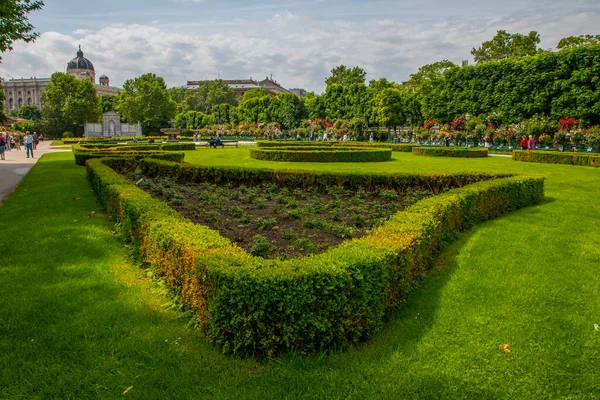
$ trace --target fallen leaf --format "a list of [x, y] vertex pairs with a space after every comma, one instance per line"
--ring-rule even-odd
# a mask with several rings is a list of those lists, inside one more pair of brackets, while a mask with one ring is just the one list
[[511, 353], [511, 348], [509, 344], [501, 344], [499, 347], [499, 349], [503, 352], [507, 354]]
[[278, 231], [279, 230], [279, 226], [273, 226], [272, 230], [274, 231]]
[[123, 395], [127, 394], [131, 389], [133, 389], [134, 386], [133, 385], [129, 387], [123, 392]]

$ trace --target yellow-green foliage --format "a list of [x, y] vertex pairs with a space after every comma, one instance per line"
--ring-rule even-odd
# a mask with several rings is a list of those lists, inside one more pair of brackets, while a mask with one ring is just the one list
[[489, 153], [488, 149], [484, 148], [484, 149], [475, 148], [477, 149], [456, 148], [436, 147], [418, 147], [412, 149], [412, 154], [418, 155], [438, 157], [459, 157], [466, 158], [483, 157], [487, 157]]
[[380, 143], [373, 143], [349, 141], [293, 141], [256, 141], [259, 148], [278, 147], [293, 147], [297, 146], [304, 147], [308, 146], [325, 147], [339, 146], [340, 147], [344, 146], [374, 148], [387, 148], [397, 152], [411, 152], [413, 148], [418, 147], [420, 145], [412, 144], [402, 144]]
[[531, 162], [555, 164], [563, 164], [587, 166], [591, 166], [596, 167], [600, 166], [600, 154], [573, 153], [569, 152], [565, 153], [559, 152], [529, 151], [517, 150], [513, 152], [512, 159], [518, 161]]
[[392, 157], [392, 149], [381, 149], [333, 146], [326, 147], [306, 146], [294, 146], [292, 147], [275, 147], [250, 149], [250, 156], [255, 159], [273, 161], [300, 162], [370, 162], [389, 161]]
[[543, 199], [543, 178], [535, 176], [515, 176], [487, 174], [371, 175], [323, 173], [292, 171], [245, 170], [237, 168], [213, 168], [147, 160], [139, 161], [144, 173], [171, 177], [176, 180], [227, 182], [245, 182], [249, 185], [267, 181], [300, 186], [339, 184], [349, 187], [364, 187], [368, 190], [385, 181], [385, 186], [398, 189], [428, 184], [439, 189], [461, 186], [461, 183], [476, 182], [421, 201], [395, 216], [367, 236], [349, 241], [320, 255], [285, 261], [267, 260], [251, 256], [211, 229], [195, 224], [132, 184], [108, 165], [119, 170], [132, 170], [139, 166], [134, 160], [103, 159], [88, 161], [88, 179], [99, 200], [111, 215], [119, 220], [132, 241], [137, 244], [144, 259], [152, 265], [186, 306], [196, 312], [199, 323], [211, 341], [229, 353], [273, 356], [288, 351], [310, 352], [367, 341], [380, 329], [387, 315], [401, 304], [409, 288], [431, 265], [433, 260], [460, 230], [468, 229], [478, 222], [499, 216], [506, 212], [537, 203]]

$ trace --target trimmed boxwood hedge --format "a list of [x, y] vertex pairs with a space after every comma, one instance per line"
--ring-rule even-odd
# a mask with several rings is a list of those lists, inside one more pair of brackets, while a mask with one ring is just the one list
[[591, 166], [596, 167], [600, 166], [600, 154], [593, 154], [569, 152], [564, 153], [560, 152], [530, 151], [516, 150], [512, 152], [512, 159], [518, 161], [531, 162], [555, 164], [562, 164], [586, 166]]
[[172, 162], [181, 163], [184, 161], [185, 154], [183, 153], [158, 151], [154, 151], [130, 151], [92, 152], [75, 151], [74, 154], [76, 165], [85, 166], [87, 160], [98, 158], [112, 157], [110, 158], [119, 157], [123, 157], [132, 158], [136, 160], [140, 160], [144, 158], [153, 158]]
[[250, 149], [250, 156], [255, 159], [273, 161], [302, 162], [372, 162], [389, 161], [392, 157], [392, 153], [391, 149], [381, 149], [346, 147], [326, 147], [308, 146], [306, 147], [298, 146], [292, 147], [282, 147], [260, 148]]
[[420, 146], [416, 144], [401, 144], [379, 143], [373, 143], [349, 141], [319, 141], [315, 142], [307, 141], [256, 141], [259, 148], [276, 147], [293, 147], [300, 146], [298, 147], [314, 146], [318, 147], [335, 146], [365, 147], [374, 148], [388, 148], [393, 150], [391, 151], [402, 152], [411, 152], [413, 148]]
[[147, 150], [181, 151], [192, 150], [196, 149], [195, 143], [158, 143], [154, 144], [140, 143], [134, 143], [132, 144], [80, 144], [78, 149], [97, 150], [115, 150], [120, 151], [124, 150], [128, 151]]
[[[387, 316], [401, 304], [408, 290], [459, 231], [469, 228], [478, 222], [497, 217], [506, 212], [538, 203], [543, 199], [543, 176], [519, 176], [482, 181], [423, 200], [401, 212], [363, 238], [351, 240], [320, 255], [285, 261], [269, 260], [253, 257], [208, 227], [194, 224], [163, 202], [156, 200], [111, 168], [134, 169], [138, 164], [130, 160], [105, 159], [89, 161], [87, 171], [90, 184], [108, 213], [119, 220], [125, 233], [139, 247], [141, 256], [149, 263], [189, 309], [195, 311], [199, 325], [212, 343], [221, 346], [225, 353], [264, 356], [272, 356], [288, 351], [313, 352], [368, 340], [381, 328]], [[217, 182], [248, 178], [250, 184], [268, 178], [275, 182], [297, 182], [326, 184], [330, 181], [359, 186], [359, 174], [339, 174], [304, 171], [277, 171], [205, 167], [141, 159], [140, 165], [145, 172], [171, 176], [177, 179], [205, 179], [211, 177]], [[466, 172], [455, 177], [445, 174], [418, 177], [414, 174], [362, 176], [364, 183], [378, 183], [388, 179], [388, 186], [416, 181], [451, 182], [475, 180], [494, 175], [484, 173], [471, 176]]]
[[488, 149], [485, 148], [481, 149], [477, 148], [473, 149], [459, 148], [435, 147], [428, 147], [421, 146], [412, 149], [412, 154], [418, 155], [440, 157], [459, 157], [468, 158], [487, 157], [489, 153]]

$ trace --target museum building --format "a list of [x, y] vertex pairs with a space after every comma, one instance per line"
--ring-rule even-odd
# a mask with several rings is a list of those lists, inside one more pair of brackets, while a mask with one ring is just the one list
[[[38, 78], [34, 77], [28, 79], [24, 78], [16, 79], [11, 79], [2, 81], [2, 85], [5, 97], [4, 104], [4, 108], [7, 112], [13, 109], [19, 109], [25, 105], [34, 105], [41, 109], [44, 107], [41, 98], [41, 94], [45, 89], [47, 85], [51, 82], [51, 78]], [[69, 61], [66, 68], [66, 73], [80, 80], [88, 80], [95, 85], [98, 96], [104, 94], [113, 95], [117, 95], [121, 89], [109, 86], [109, 78], [105, 75], [100, 76], [98, 85], [96, 82], [96, 73], [93, 65], [84, 55], [80, 45], [76, 57]]]

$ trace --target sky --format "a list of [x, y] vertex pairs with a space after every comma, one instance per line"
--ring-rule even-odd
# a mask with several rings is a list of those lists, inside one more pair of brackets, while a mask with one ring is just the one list
[[540, 48], [553, 49], [561, 38], [575, 35], [600, 33], [600, 0], [455, 0], [451, 1], [437, 0], [345, 0], [105, 0], [101, 2], [76, 0], [45, 0], [45, 8], [30, 15], [30, 21], [41, 35], [34, 44], [16, 43], [12, 52], [2, 54], [0, 78], [48, 77], [55, 72], [64, 72], [68, 61], [76, 56], [78, 44], [95, 68], [97, 77], [104, 74], [110, 78], [112, 86], [122, 87], [124, 81], [151, 72], [163, 77], [169, 87], [185, 85], [188, 80], [221, 79], [263, 79], [270, 76], [285, 88], [300, 88], [321, 93], [332, 68], [342, 64], [350, 67], [359, 66], [367, 72], [367, 80], [383, 78], [397, 82], [404, 82], [423, 65], [446, 59], [459, 63], [464, 59], [472, 63], [471, 49], [492, 38], [498, 30], [526, 34], [533, 29], [541, 35]]

